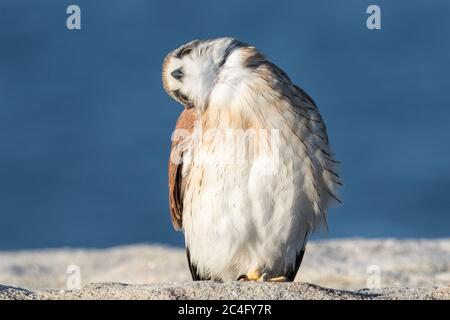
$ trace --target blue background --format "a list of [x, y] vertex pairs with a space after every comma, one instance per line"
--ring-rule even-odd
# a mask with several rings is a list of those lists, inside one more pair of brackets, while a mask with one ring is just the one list
[[[0, 249], [69, 246], [100, 247], [137, 242], [154, 242], [182, 245], [182, 234], [173, 232], [168, 211], [166, 170], [172, 129], [181, 108], [164, 93], [161, 83], [161, 63], [167, 52], [192, 39], [232, 36], [259, 48], [315, 99], [327, 123], [332, 144], [342, 167], [345, 186], [340, 192], [345, 204], [330, 211], [329, 217], [330, 233], [325, 237], [450, 237], [450, 80], [450, 1], [378, 1], [350, 0], [332, 1], [179, 1], [111, 0], [81, 1], [42, 0], [36, 1], [2, 0], [0, 4]], [[66, 7], [74, 2], [82, 9], [82, 31], [69, 31], [66, 27]], [[382, 31], [371, 31], [366, 28], [366, 7], [376, 3], [382, 8]]]

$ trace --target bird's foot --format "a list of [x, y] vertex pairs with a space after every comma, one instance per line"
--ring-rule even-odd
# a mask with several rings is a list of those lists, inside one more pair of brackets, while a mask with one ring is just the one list
[[238, 280], [243, 281], [248, 281], [269, 282], [288, 282], [289, 280], [284, 276], [280, 276], [269, 278], [268, 279], [267, 273], [262, 273], [258, 270], [249, 273], [238, 278]]
[[239, 280], [244, 281], [257, 281], [262, 282], [267, 281], [267, 275], [266, 273], [262, 273], [258, 270], [256, 270], [240, 277], [239, 276]]

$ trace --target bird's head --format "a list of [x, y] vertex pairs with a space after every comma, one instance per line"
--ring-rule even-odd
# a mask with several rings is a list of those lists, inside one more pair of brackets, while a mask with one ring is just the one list
[[240, 74], [233, 69], [242, 67], [243, 62], [248, 55], [248, 50], [254, 50], [254, 48], [232, 38], [219, 38], [211, 40], [194, 40], [176, 49], [168, 54], [164, 60], [162, 74], [163, 85], [167, 93], [177, 101], [187, 108], [197, 107], [202, 110], [208, 103], [209, 97], [218, 83], [226, 77], [228, 81], [234, 81], [230, 77], [225, 75], [225, 70], [234, 77]]

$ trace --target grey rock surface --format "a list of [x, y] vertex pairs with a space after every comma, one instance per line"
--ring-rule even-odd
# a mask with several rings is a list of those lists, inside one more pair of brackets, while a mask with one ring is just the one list
[[374, 290], [346, 290], [330, 289], [310, 284], [297, 282], [291, 283], [271, 283], [243, 282], [221, 283], [206, 281], [204, 282], [193, 282], [174, 284], [129, 285], [120, 283], [95, 283], [86, 285], [80, 289], [67, 291], [59, 290], [39, 290], [34, 292], [22, 289], [10, 287], [0, 287], [0, 299], [41, 299], [45, 300], [52, 299], [140, 299], [162, 299], [166, 300], [179, 299], [224, 299], [228, 300], [251, 299], [267, 299], [271, 300], [286, 299], [342, 300], [383, 299], [450, 299], [450, 288], [389, 288]]
[[[308, 246], [303, 262], [295, 283], [235, 283], [191, 282], [184, 250], [158, 245], [141, 244], [103, 249], [76, 249], [72, 248], [8, 251], [0, 252], [0, 299], [191, 299], [351, 299], [449, 299], [450, 271], [450, 239], [416, 240], [375, 239], [344, 239], [342, 240], [312, 241]], [[81, 290], [73, 290], [73, 277], [78, 272]], [[378, 290], [363, 290], [368, 286], [373, 287], [374, 282]]]

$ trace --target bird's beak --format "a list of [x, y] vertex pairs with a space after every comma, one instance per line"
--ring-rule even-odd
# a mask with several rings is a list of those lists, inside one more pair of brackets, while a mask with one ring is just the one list
[[179, 81], [183, 78], [184, 74], [182, 68], [179, 68], [177, 69], [173, 71], [172, 70], [171, 76]]

